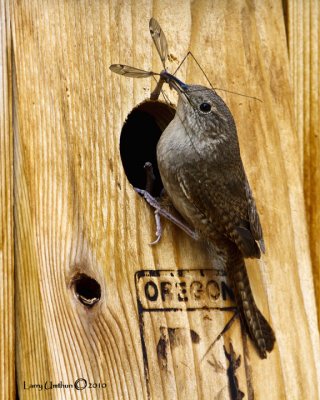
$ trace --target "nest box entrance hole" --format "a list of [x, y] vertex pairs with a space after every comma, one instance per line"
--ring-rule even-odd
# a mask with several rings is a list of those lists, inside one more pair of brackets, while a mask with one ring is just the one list
[[163, 187], [157, 163], [156, 152], [156, 147], [159, 139], [162, 133], [174, 117], [176, 109], [171, 105], [158, 101], [146, 100], [133, 109], [128, 116], [122, 128], [120, 139], [120, 154], [125, 173], [130, 183], [135, 187], [142, 189], [146, 189], [147, 179], [147, 175], [144, 166], [149, 161], [152, 165], [155, 179], [153, 183], [151, 194], [155, 197], [159, 196]]

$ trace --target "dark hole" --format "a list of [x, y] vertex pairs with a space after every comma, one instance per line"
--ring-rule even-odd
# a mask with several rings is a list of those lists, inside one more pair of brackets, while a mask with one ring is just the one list
[[146, 189], [146, 173], [144, 166], [147, 161], [152, 163], [155, 179], [151, 193], [154, 196], [159, 196], [163, 187], [157, 164], [156, 155], [156, 147], [161, 134], [173, 118], [176, 110], [171, 106], [165, 103], [158, 101], [152, 101], [148, 100], [135, 107], [128, 116], [122, 128], [120, 139], [120, 152], [123, 165], [126, 175], [130, 183], [135, 187], [142, 189]]
[[73, 279], [73, 285], [74, 291], [77, 297], [81, 303], [88, 307], [91, 307], [99, 301], [101, 297], [101, 288], [99, 283], [94, 279], [85, 274], [80, 273], [76, 275]]

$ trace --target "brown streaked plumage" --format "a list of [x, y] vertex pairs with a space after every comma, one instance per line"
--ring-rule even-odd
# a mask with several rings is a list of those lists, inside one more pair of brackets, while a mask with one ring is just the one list
[[162, 76], [179, 94], [176, 116], [162, 134], [157, 147], [157, 156], [160, 173], [166, 191], [176, 209], [197, 232], [212, 243], [226, 267], [229, 279], [233, 286], [238, 308], [261, 358], [273, 349], [275, 337], [272, 329], [256, 306], [252, 293], [244, 261], [244, 257], [260, 258], [261, 251], [265, 252], [262, 230], [257, 210], [242, 163], [235, 124], [231, 112], [223, 101], [213, 90], [197, 85], [186, 85], [165, 71]]

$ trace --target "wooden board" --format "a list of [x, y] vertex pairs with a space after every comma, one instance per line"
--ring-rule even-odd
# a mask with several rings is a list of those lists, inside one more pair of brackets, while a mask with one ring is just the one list
[[0, 166], [0, 288], [0, 347], [1, 351], [0, 356], [0, 399], [10, 399], [15, 398], [15, 345], [14, 340], [15, 336], [14, 315], [15, 317], [14, 298], [14, 274], [13, 221], [13, 140], [12, 117], [12, 86], [11, 39], [9, 9], [8, 4], [4, 1], [0, 1], [0, 52], [1, 56], [0, 63]]
[[[231, 342], [237, 355], [242, 355], [241, 365], [236, 371], [239, 387], [249, 399], [284, 399], [317, 398], [319, 394], [319, 346], [306, 224], [304, 212], [301, 163], [298, 138], [294, 130], [292, 93], [289, 86], [289, 65], [281, 1], [226, 2], [112, 1], [23, 1], [11, 5], [12, 34], [16, 76], [15, 95], [15, 166], [17, 369], [18, 390], [21, 399], [66, 398], [141, 399], [230, 398], [227, 361], [222, 344], [230, 351]], [[154, 237], [155, 224], [152, 212], [133, 190], [124, 173], [119, 150], [121, 128], [130, 110], [149, 96], [151, 80], [134, 80], [112, 75], [107, 66], [117, 62], [160, 71], [161, 66], [149, 35], [148, 22], [151, 16], [158, 19], [168, 38], [173, 71], [189, 49], [197, 57], [214, 86], [260, 98], [263, 102], [219, 91], [231, 108], [237, 124], [243, 159], [256, 199], [266, 239], [267, 253], [261, 262], [248, 262], [250, 277], [257, 302], [276, 332], [277, 346], [268, 359], [262, 361], [241, 334], [239, 321], [213, 346], [214, 339], [233, 314], [213, 308], [231, 305], [224, 278], [214, 274], [212, 259], [203, 247], [166, 222], [161, 243], [153, 247], [147, 245]], [[191, 83], [205, 83], [204, 76], [190, 59], [179, 71], [179, 77]], [[200, 302], [194, 295], [195, 281], [207, 288]], [[176, 288], [169, 298], [160, 283]], [[137, 147], [142, 146], [137, 129]]]
[[311, 257], [313, 266], [313, 280], [315, 288], [318, 314], [318, 325], [320, 320], [320, 244], [319, 240], [320, 224], [320, 141], [319, 131], [320, 123], [320, 94], [319, 89], [320, 61], [319, 52], [320, 30], [319, 24], [320, 18], [320, 8], [318, 0], [308, 1], [288, 1], [287, 21], [288, 41], [291, 79], [294, 93], [294, 111], [303, 171], [304, 194], [305, 200]]

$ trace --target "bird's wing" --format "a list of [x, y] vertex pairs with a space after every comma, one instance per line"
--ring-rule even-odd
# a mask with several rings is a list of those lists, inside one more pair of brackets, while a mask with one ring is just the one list
[[[262, 231], [259, 218], [249, 186], [249, 193], [246, 186], [247, 182], [244, 172], [225, 177], [221, 176], [221, 171], [215, 176], [214, 172], [204, 171], [200, 166], [195, 169], [193, 165], [192, 169], [186, 168], [178, 172], [178, 179], [181, 189], [189, 202], [190, 202], [196, 211], [196, 218], [198, 222], [196, 228], [201, 230], [202, 224], [206, 224], [206, 234], [210, 234], [210, 229], [214, 232], [226, 237], [237, 245], [244, 257], [260, 258], [261, 253], [256, 241], [263, 241], [262, 236]], [[204, 176], [210, 176], [206, 180]]]
[[252, 195], [251, 188], [246, 178], [246, 186], [245, 184], [246, 191], [246, 195], [248, 203], [248, 214], [250, 226], [250, 230], [255, 240], [259, 242], [259, 245], [262, 252], [265, 253], [265, 247], [262, 228], [258, 212], [256, 206], [255, 201]]

